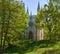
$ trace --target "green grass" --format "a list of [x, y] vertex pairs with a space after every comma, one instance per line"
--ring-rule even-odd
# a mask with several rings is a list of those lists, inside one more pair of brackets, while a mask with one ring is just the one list
[[19, 46], [12, 46], [5, 49], [5, 54], [60, 54], [60, 41], [54, 42], [55, 41], [50, 41], [45, 40], [41, 41], [24, 41], [19, 43]]

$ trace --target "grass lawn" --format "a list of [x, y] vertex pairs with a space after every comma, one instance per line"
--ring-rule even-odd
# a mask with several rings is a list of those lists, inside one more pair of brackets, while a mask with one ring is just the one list
[[11, 47], [6, 48], [5, 53], [3, 54], [60, 54], [60, 41], [57, 41], [57, 42], [42, 40], [44, 41], [25, 41], [21, 43], [20, 44], [19, 46]]

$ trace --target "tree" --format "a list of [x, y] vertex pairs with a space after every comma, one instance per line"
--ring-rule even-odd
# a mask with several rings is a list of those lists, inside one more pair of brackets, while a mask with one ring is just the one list
[[[37, 16], [36, 23], [38, 22], [40, 25], [37, 25], [41, 28], [41, 25], [44, 30], [45, 28], [45, 31], [50, 40], [52, 39], [56, 39], [57, 35], [58, 37], [60, 32], [59, 30], [60, 26], [59, 25], [59, 21], [60, 23], [59, 17], [60, 13], [57, 8], [54, 4], [55, 3], [50, 2], [52, 1], [50, 0], [49, 4], [44, 6], [45, 7], [41, 9]], [[43, 20], [43, 24], [42, 22]], [[40, 23], [41, 23], [42, 24], [40, 24]], [[57, 39], [58, 39], [58, 38], [57, 37]]]
[[[28, 24], [28, 16], [26, 12], [25, 11], [23, 4], [20, 3], [20, 5], [18, 1], [12, 0], [14, 1], [10, 0], [1, 0], [0, 3], [0, 38], [1, 36], [0, 40], [1, 50], [1, 54], [3, 54], [5, 45], [6, 45], [7, 42], [9, 44], [13, 41], [17, 42], [15, 41], [20, 40], [19, 37], [24, 36], [24, 30], [27, 28]], [[2, 53], [2, 51], [3, 51], [3, 52]]]

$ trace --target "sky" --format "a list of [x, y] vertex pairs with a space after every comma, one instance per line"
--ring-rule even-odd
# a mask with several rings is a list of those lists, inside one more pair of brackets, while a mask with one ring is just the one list
[[29, 10], [29, 13], [33, 12], [32, 13], [32, 15], [36, 15], [37, 13], [37, 9], [38, 1], [40, 3], [40, 7], [43, 7], [45, 3], [46, 5], [48, 2], [48, 0], [23, 0], [23, 2], [25, 3], [25, 7], [26, 11], [28, 7]]

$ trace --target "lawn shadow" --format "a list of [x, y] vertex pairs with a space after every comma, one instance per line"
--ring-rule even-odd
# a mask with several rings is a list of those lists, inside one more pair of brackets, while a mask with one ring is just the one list
[[24, 41], [19, 43], [19, 46], [16, 46], [12, 45], [11, 47], [7, 47], [5, 50], [5, 53], [9, 53], [13, 54], [11, 53], [23, 54], [27, 52], [32, 52], [30, 51], [37, 50], [39, 48], [45, 48], [53, 46], [56, 42], [48, 40], [44, 40], [36, 41], [28, 40], [24, 40]]

